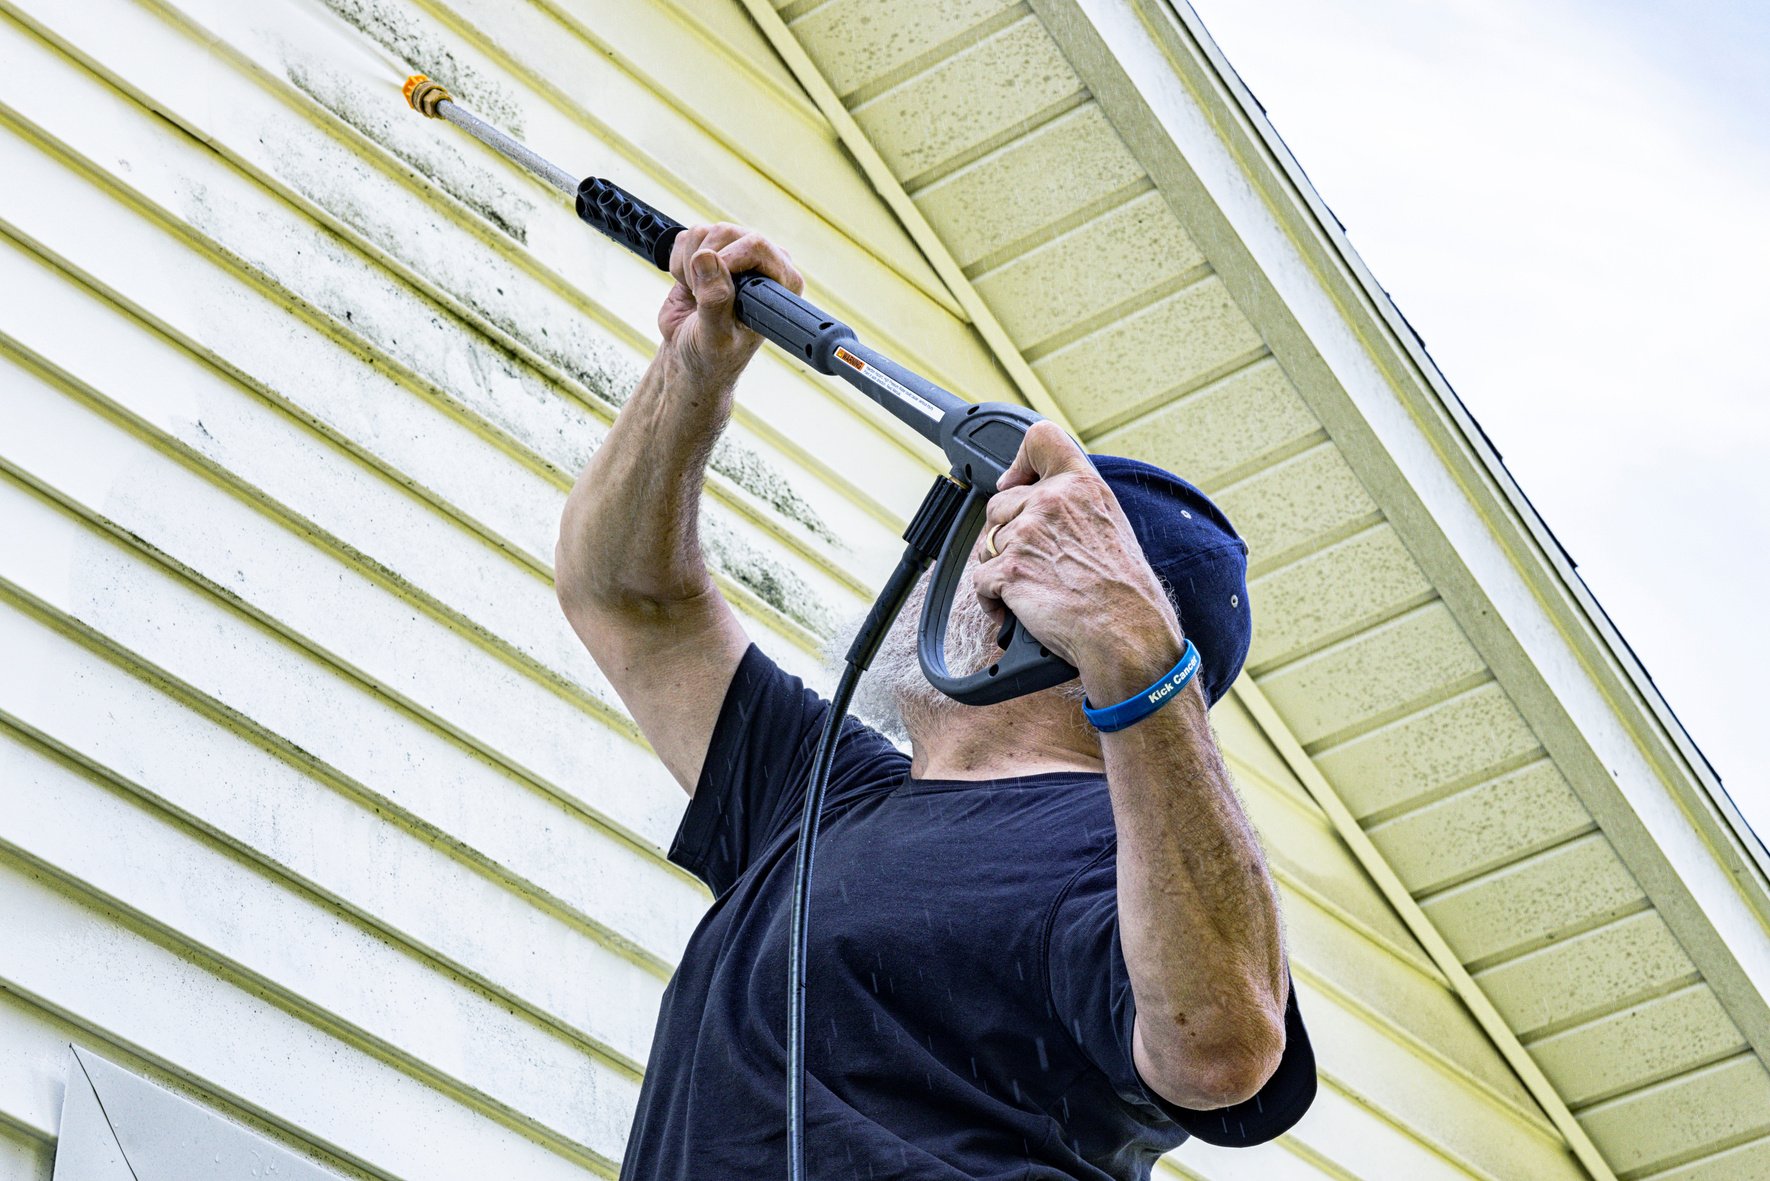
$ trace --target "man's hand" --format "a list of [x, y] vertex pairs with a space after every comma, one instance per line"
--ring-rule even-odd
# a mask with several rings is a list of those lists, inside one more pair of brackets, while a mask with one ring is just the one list
[[758, 348], [762, 338], [739, 323], [735, 317], [733, 275], [753, 270], [766, 274], [796, 294], [803, 291], [803, 280], [786, 252], [759, 234], [727, 222], [708, 226], [692, 226], [678, 235], [672, 248], [669, 270], [676, 283], [667, 296], [657, 318], [665, 349], [674, 354], [687, 378], [715, 389], [729, 389]]
[[[1045, 645], [1081, 670], [1091, 699], [1114, 702], [1143, 687], [1132, 685], [1112, 697], [1118, 686], [1094, 683], [1115, 676], [1128, 654], [1136, 665], [1171, 648], [1176, 660], [1180, 649], [1180, 629], [1175, 613], [1114, 494], [1076, 444], [1052, 422], [1034, 424], [988, 505], [985, 527], [973, 552], [979, 563], [972, 578], [982, 604], [998, 618], [1003, 604]], [[989, 555], [991, 528], [997, 555]]]

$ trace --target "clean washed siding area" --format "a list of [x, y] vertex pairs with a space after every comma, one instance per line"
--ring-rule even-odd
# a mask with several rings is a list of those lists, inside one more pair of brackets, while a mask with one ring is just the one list
[[[790, 246], [815, 298], [903, 361], [974, 400], [1017, 399], [1016, 387], [737, 0], [81, 0], [0, 0], [0, 716], [0, 1179], [49, 1178], [70, 1042], [91, 1049], [349, 1176], [416, 1179], [613, 1176], [620, 1160], [660, 995], [708, 896], [662, 857], [685, 802], [559, 615], [549, 581], [555, 526], [567, 490], [651, 353], [663, 277], [588, 232], [551, 193], [458, 133], [402, 107], [402, 71], [429, 72], [469, 106], [570, 169], [607, 175], [682, 218], [743, 220]], [[1214, 719], [1283, 891], [1297, 982], [1321, 1060], [1323, 1091], [1310, 1117], [1278, 1146], [1241, 1154], [1187, 1144], [1163, 1169], [1191, 1178], [1556, 1179], [1582, 1176], [1565, 1145], [1251, 717], [1230, 699]], [[771, 351], [744, 378], [736, 422], [714, 461], [704, 500], [709, 559], [755, 640], [786, 667], [821, 683], [820, 638], [863, 608], [898, 552], [897, 533], [936, 470], [932, 455], [896, 424]], [[1136, 391], [1092, 356], [1101, 399], [1085, 416], [1135, 453]], [[1252, 354], [1246, 381], [1273, 380], [1272, 362]], [[903, 4], [880, 4], [880, 19], [916, 19]], [[915, 120], [884, 102], [865, 119]]]

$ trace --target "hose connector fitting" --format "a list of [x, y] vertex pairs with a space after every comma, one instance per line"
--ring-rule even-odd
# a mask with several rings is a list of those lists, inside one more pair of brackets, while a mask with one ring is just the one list
[[403, 93], [408, 103], [413, 109], [430, 118], [438, 118], [437, 106], [444, 100], [452, 101], [452, 95], [439, 83], [422, 74], [414, 74], [407, 79], [403, 87]]

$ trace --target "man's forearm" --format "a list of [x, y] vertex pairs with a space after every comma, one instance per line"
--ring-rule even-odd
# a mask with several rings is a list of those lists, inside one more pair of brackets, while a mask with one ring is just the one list
[[[1210, 733], [1203, 694], [1196, 680], [1163, 709], [1123, 731], [1101, 735], [1118, 839], [1118, 903], [1121, 940], [1137, 1006], [1137, 1063], [1147, 1082], [1171, 1101], [1190, 1107], [1217, 1108], [1247, 1097], [1270, 1075], [1282, 1050], [1286, 979], [1276, 895], [1254, 832], [1239, 803]], [[1099, 651], [1083, 663], [1083, 676], [1091, 701], [1120, 701], [1143, 689], [1178, 660], [1181, 642], [1176, 628], [1144, 629], [1134, 648]]]
[[624, 610], [688, 599], [707, 593], [712, 586], [699, 546], [699, 504], [707, 460], [731, 413], [731, 385], [710, 385], [686, 374], [669, 348], [660, 350], [567, 498], [556, 555], [556, 578], [561, 601], [568, 613], [598, 608]]

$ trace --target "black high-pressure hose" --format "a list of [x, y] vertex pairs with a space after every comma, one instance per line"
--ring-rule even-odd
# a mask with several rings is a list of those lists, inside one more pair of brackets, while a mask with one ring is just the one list
[[948, 476], [938, 477], [903, 535], [908, 545], [849, 647], [843, 672], [832, 696], [810, 769], [802, 811], [790, 913], [788, 991], [788, 1181], [805, 1180], [805, 1125], [806, 989], [811, 877], [824, 800], [843, 721], [857, 684], [923, 571], [934, 559], [964, 501], [968, 489]]

